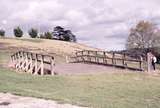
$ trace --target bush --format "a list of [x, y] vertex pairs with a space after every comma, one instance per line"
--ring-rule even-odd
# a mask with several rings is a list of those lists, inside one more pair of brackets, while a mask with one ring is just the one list
[[22, 37], [23, 36], [23, 32], [20, 27], [16, 27], [16, 29], [15, 27], [13, 31], [14, 31], [15, 38], [16, 37]]
[[36, 38], [38, 35], [38, 31], [36, 29], [32, 28], [28, 31], [28, 35], [29, 34], [31, 38]]
[[0, 31], [0, 36], [3, 37], [5, 36], [5, 32], [2, 28]]

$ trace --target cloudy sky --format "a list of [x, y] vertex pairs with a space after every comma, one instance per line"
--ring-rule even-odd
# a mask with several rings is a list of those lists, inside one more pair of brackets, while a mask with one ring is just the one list
[[157, 24], [160, 24], [160, 0], [0, 0], [0, 28], [4, 28], [7, 32], [6, 35], [12, 36], [13, 34], [12, 32], [14, 27], [19, 26], [23, 28], [26, 32], [30, 27], [34, 27], [38, 28], [40, 32], [44, 31], [51, 30], [56, 26], [59, 25], [67, 29], [70, 29], [77, 37], [79, 42], [92, 46], [105, 49], [106, 50], [120, 50], [125, 48], [125, 42], [127, 38], [130, 28], [134, 26], [138, 21], [143, 20], [147, 20], [152, 21]]

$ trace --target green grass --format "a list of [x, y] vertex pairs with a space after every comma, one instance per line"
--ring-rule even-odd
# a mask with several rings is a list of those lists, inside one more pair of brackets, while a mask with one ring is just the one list
[[160, 104], [160, 78], [158, 77], [150, 76], [142, 74], [134, 73], [122, 74], [114, 74], [92, 75], [69, 76], [54, 76], [56, 77], [48, 76], [34, 76], [27, 74], [22, 74], [14, 72], [1, 68], [0, 71], [0, 92], [7, 92], [19, 95], [26, 96], [30, 96], [42, 98], [55, 100], [59, 102], [75, 104], [83, 106], [88, 106], [96, 108], [159, 108]]
[[[0, 92], [8, 92], [13, 94], [25, 96], [29, 96], [41, 98], [54, 100], [63, 103], [67, 103], [74, 104], [82, 106], [88, 106], [94, 108], [159, 108], [160, 104], [160, 76], [152, 76], [141, 73], [130, 73], [108, 74], [85, 75], [73, 76], [75, 75], [66, 76], [34, 76], [29, 74], [23, 73], [18, 73], [11, 70], [0, 67]], [[8, 56], [6, 53], [0, 52], [0, 64], [4, 63]]]

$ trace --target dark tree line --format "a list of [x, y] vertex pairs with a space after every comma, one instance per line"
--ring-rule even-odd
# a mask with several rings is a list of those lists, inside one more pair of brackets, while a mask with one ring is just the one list
[[[37, 29], [33, 28], [31, 28], [28, 32], [29, 36], [32, 38], [38, 38], [49, 39], [60, 40], [64, 41], [75, 42], [77, 41], [76, 36], [70, 31], [72, 30], [66, 30], [60, 26], [55, 26], [57, 27], [54, 27], [53, 31], [49, 32], [50, 31], [39, 34]], [[15, 28], [14, 27], [13, 32], [15, 37], [19, 37], [19, 38], [23, 36], [23, 31], [19, 26]], [[0, 32], [0, 36], [3, 37], [5, 36], [5, 31], [1, 29]]]

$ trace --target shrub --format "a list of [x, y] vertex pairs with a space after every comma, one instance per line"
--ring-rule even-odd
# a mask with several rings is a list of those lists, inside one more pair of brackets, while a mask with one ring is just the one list
[[5, 36], [5, 32], [2, 28], [0, 31], [0, 36], [3, 37]]
[[28, 35], [29, 34], [31, 38], [36, 38], [38, 35], [38, 31], [36, 29], [32, 28], [28, 31]]
[[23, 36], [23, 32], [20, 27], [16, 27], [16, 29], [15, 27], [13, 31], [14, 31], [15, 38], [16, 37], [22, 37]]

